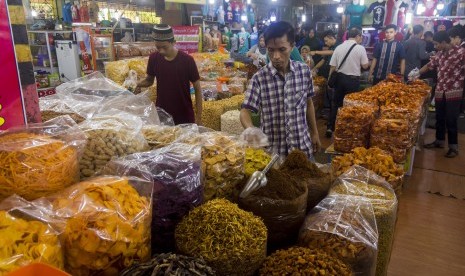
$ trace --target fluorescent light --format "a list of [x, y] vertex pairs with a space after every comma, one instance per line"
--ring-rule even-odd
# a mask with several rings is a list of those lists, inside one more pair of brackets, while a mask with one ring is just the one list
[[307, 15], [303, 14], [301, 20], [303, 21], [301, 22], [306, 22], [306, 16]]
[[247, 21], [247, 15], [243, 14], [241, 17], [242, 22], [243, 21]]
[[140, 23], [141, 21], [140, 22], [140, 18], [141, 17], [137, 16], [135, 18], [135, 23]]
[[417, 7], [417, 12], [416, 10], [417, 15], [421, 15], [422, 14], [426, 11], [426, 7], [421, 3], [419, 3]]
[[363, 5], [362, 6], [366, 3], [365, 2], [364, 0], [360, 0], [360, 1], [359, 5]]
[[277, 2], [277, 0], [272, 0], [272, 2]]
[[253, 0], [247, 0], [247, 4], [249, 4], [250, 5], [252, 1]]
[[411, 24], [412, 23], [413, 15], [411, 12], [407, 12], [406, 15], [405, 23], [407, 24]]
[[439, 10], [443, 10], [445, 6], [444, 2], [441, 1], [437, 4], [436, 9]]
[[275, 15], [273, 15], [270, 17], [270, 21], [272, 22], [275, 22], [277, 19]]
[[344, 7], [341, 5], [340, 4], [337, 8], [337, 13], [341, 14], [342, 13], [344, 12]]
[[209, 4], [215, 4], [215, 0], [209, 0]]
[[31, 13], [32, 17], [35, 17], [39, 14], [34, 10], [32, 10]]

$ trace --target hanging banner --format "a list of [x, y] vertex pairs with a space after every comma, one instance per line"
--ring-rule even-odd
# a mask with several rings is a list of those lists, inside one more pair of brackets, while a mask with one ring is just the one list
[[176, 3], [188, 4], [192, 4], [205, 5], [206, 4], [206, 0], [165, 0], [165, 2]]
[[6, 0], [0, 0], [0, 40], [0, 63], [2, 67], [2, 74], [0, 74], [0, 82], [2, 85], [0, 92], [0, 130], [4, 130], [11, 127], [23, 125], [29, 122], [33, 123], [41, 121], [38, 103], [38, 98], [32, 66], [32, 56], [28, 44], [25, 18], [23, 6], [21, 1], [12, 1], [15, 3], [7, 7]]
[[199, 52], [200, 38], [200, 27], [196, 26], [175, 26], [172, 27], [174, 35], [176, 42], [176, 48], [187, 53]]

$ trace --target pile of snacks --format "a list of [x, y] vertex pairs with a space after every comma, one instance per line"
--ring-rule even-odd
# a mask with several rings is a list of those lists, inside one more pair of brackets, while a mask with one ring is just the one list
[[[240, 108], [244, 100], [245, 96], [243, 95], [236, 95], [226, 99], [215, 101], [203, 101], [202, 120], [202, 126], [215, 130], [220, 131], [221, 129], [221, 115], [229, 111], [236, 110]], [[193, 103], [194, 113], [196, 110], [195, 99], [193, 96]]]
[[353, 275], [352, 270], [340, 260], [332, 256], [327, 254], [323, 251], [316, 249], [310, 249], [302, 247], [292, 247], [286, 250], [279, 250], [267, 257], [260, 270], [259, 275], [267, 276], [270, 275], [333, 275], [348, 276]]
[[381, 118], [376, 120], [372, 128], [371, 135], [371, 146], [379, 148], [389, 153], [393, 158], [396, 163], [401, 163], [406, 160], [408, 151], [412, 146], [412, 131], [409, 127], [409, 121], [405, 119], [387, 119]]
[[191, 211], [181, 222], [176, 229], [176, 244], [181, 253], [191, 256], [203, 258], [217, 273], [217, 275], [253, 275], [265, 259], [266, 255], [267, 230], [261, 219], [248, 212], [242, 210], [236, 205], [224, 199], [215, 199], [204, 204]]
[[119, 44], [115, 45], [115, 49], [116, 55], [118, 59], [142, 56], [148, 56], [153, 53], [157, 52], [156, 46], [152, 43], [133, 43], [129, 44]]
[[359, 197], [338, 195], [330, 195], [318, 204], [310, 213], [307, 217], [299, 235], [299, 244], [310, 249], [319, 249], [349, 265], [356, 274], [365, 275], [373, 275], [376, 268], [376, 263], [378, 235], [375, 218], [372, 206], [369, 201]]
[[222, 115], [221, 116], [221, 131], [224, 132], [235, 135], [239, 136], [244, 130], [244, 128], [241, 123], [240, 120], [240, 111], [238, 110], [233, 110], [227, 112]]
[[78, 160], [85, 142], [85, 137], [70, 117], [65, 116], [52, 120], [45, 124], [30, 124], [27, 129], [22, 129], [0, 132], [0, 182], [0, 200], [14, 194], [19, 195], [29, 200], [32, 200], [55, 192], [63, 189], [79, 181], [79, 165]]
[[45, 263], [58, 268], [63, 269], [64, 266], [63, 253], [58, 236], [49, 226], [39, 221], [26, 220], [15, 217], [4, 211], [0, 211], [0, 242], [1, 246], [0, 255], [0, 275], [4, 275], [30, 263], [39, 262]]
[[398, 204], [396, 196], [389, 184], [385, 182], [385, 180], [374, 173], [362, 167], [355, 166], [337, 179], [334, 185], [331, 189], [330, 194], [338, 194], [356, 196], [362, 197], [371, 202], [374, 212], [377, 224], [379, 238], [378, 239], [378, 250], [376, 275], [386, 275], [392, 249]]
[[307, 204], [307, 197], [308, 191], [306, 185], [302, 182], [290, 177], [290, 175], [274, 169], [271, 169], [267, 174], [267, 185], [254, 191], [245, 198], [240, 198], [240, 206], [245, 210], [250, 211], [263, 219], [268, 231], [268, 241], [272, 244], [291, 244], [295, 243], [299, 229], [303, 222], [305, 217]]
[[[149, 148], [147, 143], [136, 124], [141, 124], [140, 119], [132, 120], [136, 117], [121, 111], [119, 117], [107, 116], [96, 116], [90, 120], [84, 122], [79, 126], [85, 133], [87, 137], [87, 143], [82, 157], [79, 163], [80, 165], [81, 178], [89, 177], [93, 175], [110, 161], [112, 157], [118, 157], [127, 155], [138, 152], [143, 152]], [[130, 124], [135, 121], [135, 125]]]
[[201, 168], [201, 151], [200, 147], [185, 145], [187, 144], [173, 144], [173, 145], [154, 151], [134, 154], [121, 158], [112, 160], [103, 170], [103, 174], [125, 176], [129, 176], [147, 179], [153, 184], [152, 209], [152, 251], [157, 252], [165, 252], [175, 250], [174, 235], [174, 231], [176, 226], [189, 211], [203, 202], [203, 190]]
[[271, 161], [271, 157], [265, 150], [257, 148], [247, 148], [245, 152], [245, 174], [248, 178], [249, 177], [256, 171], [260, 171], [264, 169], [269, 162]]
[[374, 110], [368, 107], [351, 106], [347, 107], [343, 107], [339, 109], [335, 127], [334, 140], [334, 147], [336, 151], [343, 152], [350, 152], [353, 148], [360, 147], [368, 147], [370, 134], [370, 129], [371, 125], [374, 120]]
[[183, 129], [178, 126], [171, 126], [151, 125], [147, 125], [142, 128], [142, 133], [147, 142], [151, 149], [155, 149], [164, 147], [172, 143], [177, 139], [183, 134]]
[[344, 107], [355, 106], [366, 107], [370, 107], [375, 109], [379, 107], [378, 98], [378, 94], [373, 90], [373, 86], [358, 93], [353, 93], [349, 94], [344, 97]]
[[305, 153], [299, 150], [295, 150], [289, 154], [280, 169], [280, 171], [285, 172], [297, 181], [302, 182], [308, 187], [307, 210], [311, 210], [322, 200], [326, 197], [330, 188], [332, 182], [332, 178], [330, 172], [324, 172], [318, 168], [316, 164], [308, 160], [308, 159]]
[[391, 156], [379, 148], [374, 147], [369, 149], [361, 148], [356, 148], [350, 153], [340, 156], [334, 158], [332, 162], [333, 172], [336, 177], [340, 176], [348, 170], [354, 165], [359, 165], [374, 172], [385, 179], [392, 187], [396, 192], [398, 194], [402, 188], [402, 185], [404, 174], [403, 168], [396, 164]]
[[105, 72], [107, 77], [113, 81], [121, 85], [123, 84], [127, 77], [129, 73], [130, 69], [127, 61], [123, 60], [119, 60], [121, 61], [115, 61], [109, 62], [105, 64]]
[[[147, 182], [136, 180], [130, 183], [127, 178], [104, 176], [81, 182], [49, 198], [54, 215], [66, 220], [66, 225], [62, 234], [64, 243], [66, 270], [73, 275], [93, 275], [97, 274], [110, 275], [130, 266], [135, 262], [147, 261], [150, 257], [151, 189]], [[134, 187], [140, 188], [141, 195]]]
[[169, 253], [165, 253], [163, 254], [156, 255], [148, 262], [135, 265], [125, 270], [118, 275], [123, 276], [138, 276], [149, 275], [160, 276], [164, 275], [169, 276], [182, 276], [191, 275], [214, 276], [215, 274], [212, 268], [208, 266], [203, 259], [190, 257]]
[[327, 81], [326, 78], [325, 78], [321, 76], [313, 76], [313, 82], [314, 86], [324, 87], [325, 86]]

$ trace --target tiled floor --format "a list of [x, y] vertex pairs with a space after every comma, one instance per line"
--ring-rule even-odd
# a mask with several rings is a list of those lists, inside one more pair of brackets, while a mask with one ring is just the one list
[[[465, 158], [465, 134], [459, 136], [459, 142], [463, 149], [460, 156], [454, 159], [448, 159], [443, 156], [447, 150], [422, 150], [416, 152], [413, 175], [407, 178], [399, 204], [398, 222], [396, 227], [395, 240], [388, 273], [389, 276], [421, 276], [437, 275], [442, 276], [465, 275], [465, 199]], [[331, 140], [324, 138], [324, 122], [319, 119], [320, 132], [323, 148], [331, 145]], [[434, 130], [428, 130], [423, 138], [427, 143], [434, 139]], [[429, 191], [438, 192], [448, 195], [463, 195], [462, 199], [430, 193]]]

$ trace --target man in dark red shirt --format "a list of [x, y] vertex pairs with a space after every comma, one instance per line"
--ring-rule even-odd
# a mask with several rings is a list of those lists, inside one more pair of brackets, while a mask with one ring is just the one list
[[[147, 78], [138, 84], [138, 88], [150, 87], [153, 84], [156, 77], [157, 81], [157, 95], [156, 106], [162, 108], [173, 117], [175, 124], [195, 123], [200, 124], [202, 111], [202, 98], [199, 73], [194, 60], [190, 55], [176, 49], [174, 37], [172, 29], [169, 25], [163, 24], [155, 25], [155, 43], [158, 51], [150, 56], [147, 69]], [[197, 113], [194, 115], [190, 90], [190, 83], [194, 83], [196, 108]]]
[[436, 139], [433, 143], [425, 145], [425, 148], [443, 148], [445, 143], [446, 129], [447, 129], [448, 142], [449, 150], [445, 157], [452, 158], [458, 156], [458, 129], [457, 125], [460, 112], [461, 102], [464, 89], [465, 71], [465, 49], [451, 44], [451, 39], [445, 30], [435, 33], [433, 38], [436, 50], [439, 52], [432, 57], [430, 62], [421, 69], [417, 76], [435, 68], [438, 72], [438, 82], [435, 93], [436, 111]]

